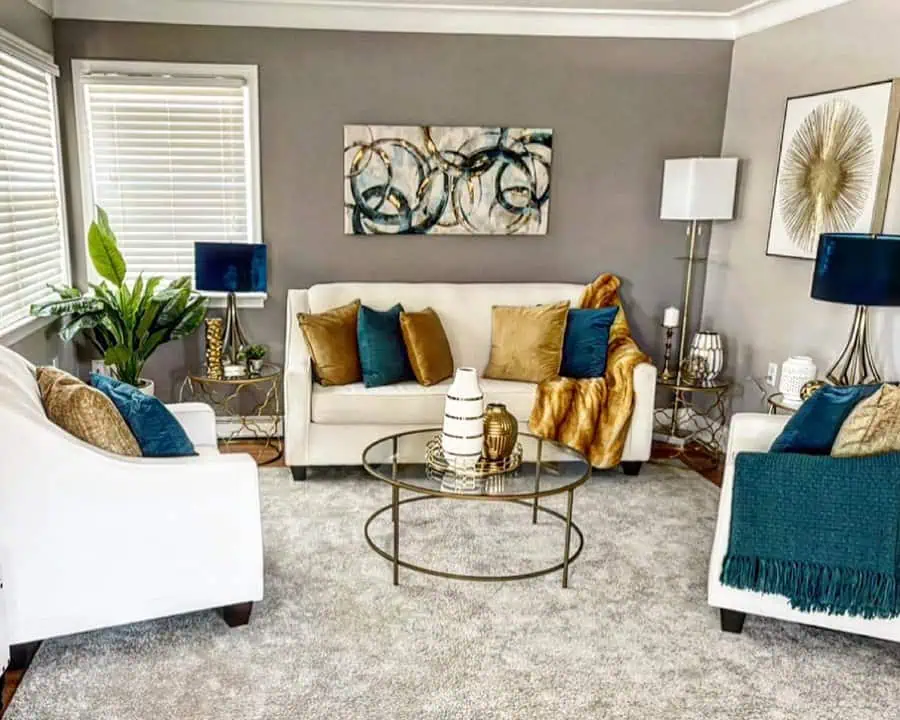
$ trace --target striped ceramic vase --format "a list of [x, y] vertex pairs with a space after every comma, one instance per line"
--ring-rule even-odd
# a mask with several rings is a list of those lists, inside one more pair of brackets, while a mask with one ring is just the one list
[[456, 370], [454, 380], [447, 393], [442, 431], [442, 448], [448, 464], [459, 467], [470, 468], [476, 465], [482, 454], [484, 431], [484, 420], [483, 393], [480, 387], [476, 369], [463, 367]]

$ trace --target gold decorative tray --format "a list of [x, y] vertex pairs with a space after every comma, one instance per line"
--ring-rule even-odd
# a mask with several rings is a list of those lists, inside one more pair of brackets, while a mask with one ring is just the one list
[[493, 461], [483, 457], [478, 460], [474, 466], [459, 465], [448, 460], [444, 455], [442, 448], [440, 435], [436, 435], [427, 442], [425, 456], [426, 464], [431, 470], [443, 473], [451, 473], [455, 476], [475, 480], [512, 472], [521, 466], [523, 459], [523, 450], [521, 444], [517, 442], [510, 456], [503, 460]]

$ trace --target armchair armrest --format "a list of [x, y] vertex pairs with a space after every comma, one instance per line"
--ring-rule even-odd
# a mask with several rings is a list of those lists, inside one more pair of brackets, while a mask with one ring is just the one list
[[167, 407], [173, 414], [182, 426], [193, 444], [203, 446], [215, 446], [217, 442], [216, 420], [214, 410], [204, 403], [194, 402], [168, 404]]
[[308, 462], [308, 444], [313, 376], [312, 369], [312, 359], [297, 320], [297, 313], [309, 312], [308, 295], [306, 290], [290, 290], [288, 294], [288, 305], [286, 323], [284, 386], [284, 454], [286, 464], [290, 466], [305, 466]]
[[726, 473], [729, 468], [733, 468], [735, 457], [740, 452], [766, 452], [783, 429], [790, 417], [783, 415], [770, 415], [759, 413], [737, 413], [731, 419], [726, 460]]

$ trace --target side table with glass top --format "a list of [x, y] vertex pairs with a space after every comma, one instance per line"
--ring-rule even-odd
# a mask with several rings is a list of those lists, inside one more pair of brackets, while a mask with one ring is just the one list
[[[179, 401], [191, 400], [206, 403], [214, 409], [217, 417], [229, 423], [227, 435], [219, 440], [225, 448], [240, 446], [240, 452], [247, 452], [254, 456], [258, 464], [265, 465], [275, 462], [283, 456], [283, 444], [281, 410], [282, 368], [267, 362], [259, 372], [236, 377], [210, 378], [205, 371], [189, 373], [180, 387]], [[248, 444], [247, 440], [259, 440], [264, 442]]]
[[803, 401], [795, 404], [785, 399], [784, 395], [780, 392], [769, 394], [766, 399], [768, 407], [768, 414], [775, 415], [780, 411], [785, 413], [792, 414], [798, 410]]
[[727, 442], [728, 420], [730, 396], [733, 385], [729, 380], [719, 380], [707, 385], [692, 385], [682, 381], [657, 379], [657, 388], [669, 396], [668, 403], [654, 410], [654, 439], [675, 448], [677, 457], [687, 454], [690, 449], [698, 449], [708, 457], [713, 466], [718, 466], [724, 456]]

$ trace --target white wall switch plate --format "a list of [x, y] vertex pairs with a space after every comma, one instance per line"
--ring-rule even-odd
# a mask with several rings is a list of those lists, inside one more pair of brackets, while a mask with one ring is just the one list
[[766, 377], [766, 381], [769, 386], [775, 387], [776, 385], [778, 373], [778, 364], [773, 362], [768, 363], [768, 368]]

